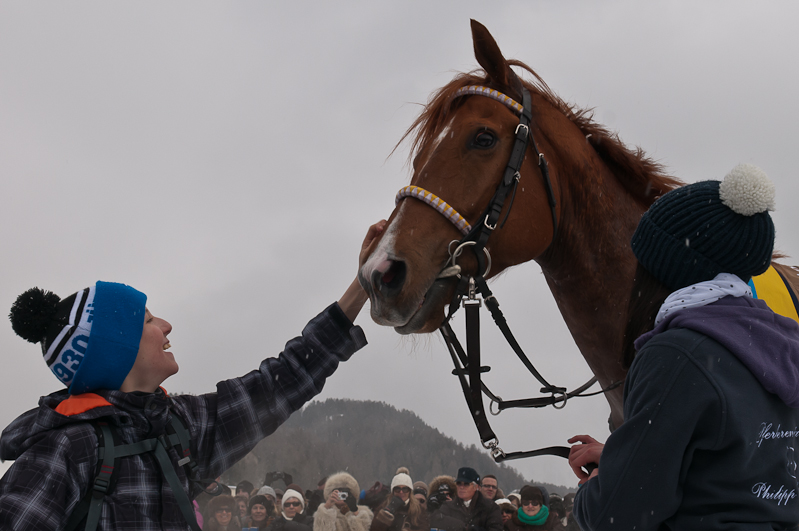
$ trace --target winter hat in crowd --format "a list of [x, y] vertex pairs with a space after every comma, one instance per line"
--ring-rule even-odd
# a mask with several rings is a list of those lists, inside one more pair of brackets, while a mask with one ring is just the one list
[[421, 494], [427, 497], [428, 492], [428, 488], [427, 484], [421, 481], [417, 481], [413, 483], [413, 494]]
[[353, 496], [357, 496], [360, 492], [359, 484], [358, 483], [353, 476], [345, 472], [339, 472], [330, 476], [325, 484], [324, 493], [324, 499], [328, 499], [333, 490], [348, 489]]
[[270, 502], [266, 495], [258, 494], [252, 497], [251, 497], [248, 503], [248, 509], [251, 511], [254, 505], [260, 505], [264, 506], [267, 510], [267, 514], [272, 515], [274, 511], [274, 503]]
[[305, 502], [304, 498], [301, 493], [295, 490], [291, 489], [287, 489], [283, 495], [282, 501], [284, 504], [291, 498], [296, 498], [300, 503], [301, 507], [299, 512], [303, 512], [305, 509]]
[[545, 499], [544, 494], [540, 488], [528, 485], [525, 485], [521, 490], [520, 494], [520, 498], [522, 502], [527, 501], [532, 501], [539, 505], [545, 505]]
[[270, 486], [265, 485], [260, 488], [257, 493], [259, 495], [268, 495], [272, 497], [274, 501], [275, 500], [277, 499], [276, 493], [274, 489]]
[[288, 490], [293, 490], [301, 493], [303, 491], [302, 487], [295, 483], [291, 483], [286, 486], [286, 492], [288, 492]]
[[413, 489], [413, 481], [409, 475], [409, 471], [406, 467], [401, 467], [397, 469], [396, 474], [393, 478], [389, 489], [393, 492], [394, 488], [399, 486], [400, 487], [404, 486], [405, 487], [412, 491]]
[[458, 470], [456, 481], [457, 482], [475, 483], [479, 484], [480, 480], [480, 476], [473, 468], [467, 467], [463, 467]]
[[440, 493], [449, 493], [452, 497], [456, 491], [456, 485], [453, 477], [446, 475], [438, 476], [433, 479], [430, 484], [429, 494], [432, 495]]
[[714, 278], [720, 273], [733, 273], [747, 283], [752, 276], [764, 273], [770, 264], [774, 244], [775, 228], [768, 211], [774, 210], [774, 186], [763, 171], [751, 164], [739, 164], [722, 181], [703, 181], [677, 188], [658, 199], [642, 217], [631, 242], [632, 250], [643, 267], [668, 288], [674, 290]]
[[209, 501], [205, 512], [212, 518], [216, 511], [225, 508], [229, 510], [234, 518], [239, 514], [238, 505], [235, 499], [231, 496], [222, 494], [224, 495], [215, 496]]
[[71, 295], [63, 300], [51, 292], [33, 288], [20, 295], [12, 306], [9, 317], [14, 331], [29, 342], [41, 344], [44, 360], [59, 380], [67, 386], [70, 394], [79, 394], [101, 389], [118, 390], [136, 361], [144, 323], [146, 295], [124, 284], [98, 281], [95, 285]]

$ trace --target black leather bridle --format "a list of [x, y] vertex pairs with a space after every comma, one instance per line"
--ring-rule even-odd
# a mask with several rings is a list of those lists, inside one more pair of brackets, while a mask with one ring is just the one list
[[[458, 377], [467, 403], [484, 447], [489, 450], [496, 462], [542, 455], [554, 455], [568, 458], [569, 447], [555, 446], [529, 451], [505, 453], [499, 446], [499, 440], [491, 428], [483, 404], [482, 393], [497, 405], [497, 414], [504, 409], [553, 406], [559, 409], [565, 407], [569, 398], [591, 396], [607, 392], [621, 384], [617, 381], [601, 391], [587, 394], [583, 393], [597, 381], [596, 376], [573, 391], [550, 384], [540, 373], [525, 354], [513, 335], [495, 297], [487, 286], [485, 277], [490, 269], [490, 254], [485, 246], [494, 230], [504, 224], [510, 212], [521, 175], [520, 171], [529, 144], [537, 160], [543, 180], [552, 217], [553, 230], [552, 243], [557, 236], [558, 230], [556, 202], [549, 175], [547, 161], [539, 151], [529, 128], [532, 120], [531, 96], [528, 90], [522, 87], [522, 105], [496, 90], [479, 86], [469, 86], [458, 90], [454, 96], [478, 95], [487, 96], [502, 103], [519, 114], [519, 123], [515, 130], [513, 148], [501, 180], [492, 198], [474, 227], [468, 225], [463, 238], [450, 244], [450, 259], [438, 278], [459, 277], [459, 282], [449, 306], [446, 318], [440, 329], [455, 366], [453, 373]], [[479, 311], [483, 301], [490, 311], [492, 317], [521, 362], [542, 386], [541, 392], [550, 395], [535, 398], [505, 401], [491, 391], [481, 380], [481, 373], [490, 371], [490, 367], [482, 367], [480, 361], [480, 328]], [[465, 353], [450, 325], [450, 321], [461, 304], [466, 308], [466, 350]], [[478, 263], [477, 272], [474, 276], [462, 275], [457, 259], [467, 246], [473, 251]], [[414, 196], [434, 206], [458, 226], [453, 215], [460, 219], [464, 219], [448, 205], [425, 190], [415, 187], [409, 187], [430, 195], [426, 199], [420, 195]], [[500, 224], [500, 216], [509, 195], [510, 201], [504, 218]], [[448, 208], [446, 212], [430, 200], [430, 196]], [[398, 200], [409, 195], [398, 195]]]

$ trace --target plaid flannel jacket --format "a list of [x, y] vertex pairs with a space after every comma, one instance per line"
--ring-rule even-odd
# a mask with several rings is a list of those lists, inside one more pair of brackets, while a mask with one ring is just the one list
[[[0, 530], [62, 530], [68, 517], [86, 492], [97, 471], [97, 438], [93, 427], [87, 420], [102, 418], [116, 425], [125, 444], [164, 433], [171, 411], [177, 412], [186, 422], [192, 437], [192, 451], [199, 466], [201, 478], [215, 478], [240, 459], [305, 403], [320, 392], [327, 377], [344, 361], [366, 344], [362, 329], [352, 324], [337, 305], [333, 304], [307, 324], [301, 336], [289, 341], [279, 357], [265, 359], [258, 369], [241, 377], [217, 383], [217, 392], [198, 396], [168, 396], [162, 391], [154, 393], [124, 393], [117, 391], [97, 391], [111, 404], [68, 417], [56, 412], [55, 407], [69, 396], [65, 390], [41, 398], [39, 407], [24, 414], [7, 427], [0, 438], [0, 459], [15, 459], [15, 463], [0, 481]], [[123, 531], [182, 530], [189, 529], [153, 455], [142, 454], [123, 458], [118, 482], [113, 492], [106, 496], [98, 529]], [[174, 450], [170, 450], [170, 456], [184, 488], [193, 499], [203, 488], [189, 482]]]

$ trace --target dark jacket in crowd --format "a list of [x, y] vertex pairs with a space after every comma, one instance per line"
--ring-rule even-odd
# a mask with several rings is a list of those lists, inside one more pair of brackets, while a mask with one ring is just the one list
[[391, 514], [386, 507], [389, 504], [383, 504], [384, 507], [376, 511], [369, 531], [403, 531], [403, 529], [414, 531], [428, 531], [431, 527], [428, 514], [424, 507], [420, 507], [420, 514], [417, 522], [410, 521], [408, 514], [409, 505], [404, 505]]
[[[447, 531], [503, 531], [501, 509], [497, 504], [483, 496], [478, 490], [473, 497], [468, 508], [460, 498], [445, 502], [431, 517], [431, 528], [443, 529]], [[452, 527], [456, 521], [461, 525], [456, 528]]]
[[295, 516], [292, 520], [288, 520], [284, 517], [282, 515], [275, 520], [267, 529], [267, 531], [313, 531], [313, 524], [314, 520], [312, 516], [311, 516], [302, 513]]

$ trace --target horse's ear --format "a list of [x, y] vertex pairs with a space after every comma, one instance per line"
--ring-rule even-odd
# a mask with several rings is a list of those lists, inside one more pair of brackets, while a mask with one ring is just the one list
[[520, 81], [516, 75], [511, 69], [501, 52], [495, 40], [484, 25], [471, 18], [471, 26], [475, 56], [480, 66], [484, 69], [491, 80], [503, 87], [509, 87], [520, 90], [521, 86]]

